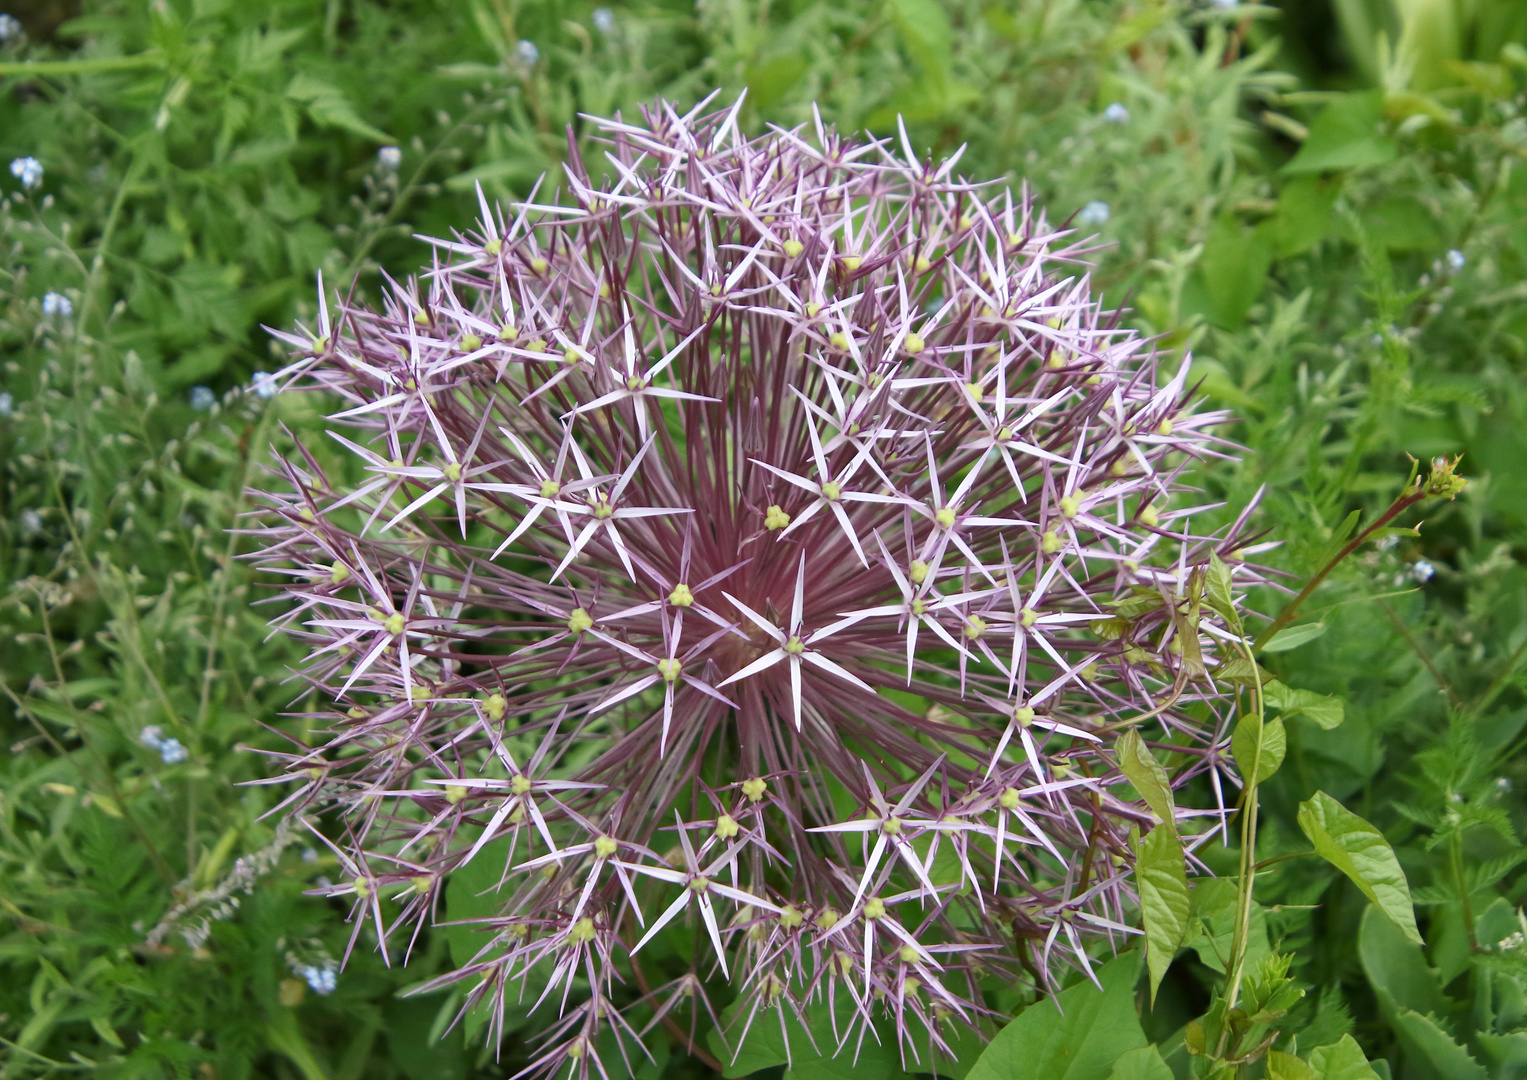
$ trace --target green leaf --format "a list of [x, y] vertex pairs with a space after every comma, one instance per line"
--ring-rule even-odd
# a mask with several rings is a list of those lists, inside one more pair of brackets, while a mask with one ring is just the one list
[[1151, 830], [1140, 844], [1136, 870], [1146, 942], [1152, 1008], [1161, 981], [1186, 938], [1189, 921], [1190, 900], [1181, 840], [1174, 829], [1162, 826]]
[[1108, 1080], [1114, 1064], [1125, 1052], [1147, 1044], [1134, 1004], [1133, 990], [1140, 971], [1140, 953], [1132, 952], [1117, 956], [1097, 973], [1103, 992], [1086, 980], [1057, 995], [1035, 1003], [1002, 1029], [970, 1071], [966, 1080]]
[[1252, 305], [1258, 298], [1267, 279], [1273, 258], [1273, 249], [1270, 228], [1247, 229], [1231, 215], [1227, 214], [1216, 220], [1205, 243], [1199, 264], [1204, 292], [1210, 301], [1213, 320], [1224, 329], [1239, 329]]
[[1130, 728], [1118, 741], [1116, 748], [1121, 770], [1155, 814], [1170, 831], [1176, 831], [1174, 802], [1169, 779], [1164, 769], [1136, 731]]
[[1108, 1080], [1173, 1080], [1173, 1073], [1165, 1062], [1156, 1046], [1152, 1044], [1125, 1052], [1116, 1062]]
[[1397, 140], [1381, 131], [1384, 107], [1382, 90], [1345, 94], [1327, 106], [1311, 125], [1309, 134], [1297, 154], [1282, 169], [1285, 174], [1313, 173], [1366, 168], [1384, 164], [1396, 158], [1399, 152]]
[[1489, 1074], [1450, 1033], [1437, 1021], [1412, 1010], [1400, 1009], [1391, 1021], [1408, 1060], [1415, 1059], [1425, 1063], [1440, 1080], [1489, 1080]]
[[1327, 731], [1340, 726], [1344, 719], [1344, 704], [1341, 698], [1331, 695], [1324, 695], [1311, 691], [1291, 688], [1275, 680], [1263, 687], [1264, 700], [1270, 705], [1281, 710], [1287, 715], [1304, 715]]
[[[712, 1052], [723, 1064], [723, 1077], [734, 1078], [789, 1064], [787, 1075], [802, 1080], [847, 1080], [852, 1077], [905, 1078], [894, 1030], [886, 1023], [877, 1023], [875, 1033], [866, 1036], [862, 1044], [851, 1042], [838, 1053], [845, 1015], [840, 1005], [836, 1026], [828, 1003], [818, 1001], [804, 1009], [805, 1023], [787, 1006], [760, 1007], [749, 1026], [745, 1010], [752, 1007], [745, 997], [728, 1008], [721, 1017], [725, 1040], [714, 1030], [707, 1039]], [[956, 1055], [952, 1061], [947, 1054], [932, 1055], [926, 1032], [914, 1031], [907, 1061], [920, 1071], [936, 1069], [941, 1077], [960, 1080], [984, 1049], [981, 1037], [960, 1024], [951, 1024], [940, 1033]]]
[[1239, 614], [1233, 602], [1233, 575], [1228, 565], [1221, 560], [1217, 553], [1211, 553], [1209, 569], [1205, 579], [1205, 599], [1211, 608], [1221, 615], [1232, 626], [1239, 623]]
[[1330, 1045], [1317, 1048], [1309, 1053], [1309, 1060], [1319, 1080], [1379, 1080], [1379, 1075], [1371, 1066], [1357, 1043], [1351, 1035], [1343, 1035], [1339, 1041]]
[[1402, 1008], [1425, 1014], [1448, 1015], [1453, 1011], [1453, 1003], [1444, 993], [1437, 975], [1427, 963], [1420, 947], [1406, 938], [1400, 928], [1371, 906], [1364, 914], [1359, 930], [1358, 951], [1363, 968], [1386, 1016]]
[[943, 6], [933, 0], [890, 0], [888, 7], [892, 21], [904, 45], [922, 70], [926, 80], [934, 85], [940, 93], [947, 82], [952, 51], [953, 31], [949, 18]]
[[1391, 847], [1378, 830], [1322, 791], [1300, 805], [1297, 817], [1299, 826], [1312, 843], [1317, 853], [1350, 878], [1364, 894], [1391, 918], [1412, 942], [1420, 944], [1422, 940], [1417, 929], [1407, 881]]
[[1249, 684], [1255, 681], [1264, 684], [1271, 680], [1273, 676], [1264, 669], [1241, 656], [1232, 656], [1213, 669], [1212, 674], [1215, 680], [1235, 684]]
[[[499, 888], [509, 851], [508, 838], [491, 841], [465, 866], [451, 873], [446, 884], [447, 923], [457, 923], [467, 920], [484, 920], [499, 916], [509, 894]], [[486, 925], [467, 922], [461, 925], [448, 925], [444, 928], [453, 962], [458, 966], [466, 966], [492, 938]]]
[[1312, 1065], [1293, 1054], [1274, 1050], [1269, 1053], [1266, 1060], [1268, 1080], [1320, 1080], [1320, 1075]]
[[1311, 623], [1298, 626], [1287, 627], [1277, 633], [1262, 646], [1262, 652], [1281, 652], [1291, 650], [1326, 634], [1327, 626], [1323, 623]]
[[349, 100], [340, 89], [304, 71], [294, 77], [285, 92], [286, 97], [305, 106], [310, 117], [318, 126], [344, 130], [377, 142], [391, 143], [396, 141], [393, 137], [364, 121]]
[[1250, 778], [1254, 769], [1256, 783], [1262, 783], [1276, 773], [1286, 755], [1286, 732], [1281, 719], [1265, 720], [1257, 714], [1250, 712], [1242, 715], [1232, 737], [1232, 754], [1243, 776]]
[[1272, 236], [1278, 255], [1283, 258], [1295, 256], [1313, 248], [1331, 233], [1331, 212], [1340, 190], [1339, 182], [1322, 181], [1316, 174], [1295, 177], [1283, 186], [1278, 198], [1278, 210], [1272, 221]]

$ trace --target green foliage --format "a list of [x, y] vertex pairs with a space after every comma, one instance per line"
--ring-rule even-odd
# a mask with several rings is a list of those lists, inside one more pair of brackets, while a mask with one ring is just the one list
[[[450, 993], [399, 996], [486, 939], [470, 925], [448, 926], [382, 955], [367, 925], [301, 891], [341, 872], [317, 837], [278, 832], [260, 755], [316, 722], [287, 678], [300, 656], [268, 634], [236, 524], [267, 444], [316, 425], [317, 402], [244, 393], [254, 372], [279, 365], [261, 328], [311, 318], [314, 272], [365, 291], [426, 258], [413, 233], [447, 235], [475, 213], [475, 184], [507, 201], [559, 166], [577, 116], [748, 89], [745, 125], [825, 120], [890, 136], [902, 114], [914, 146], [944, 155], [965, 143], [962, 172], [1028, 185], [1056, 219], [1107, 202], [1095, 284], [1175, 358], [1190, 351], [1208, 406], [1234, 410], [1242, 460], [1201, 466], [1205, 497], [1237, 509], [1263, 490], [1257, 521], [1282, 547], [1249, 555], [1307, 582], [1374, 524], [1258, 653], [1216, 673], [1243, 696], [1229, 750], [1243, 763], [1258, 755], [1259, 868], [1245, 908], [1235, 885], [1237, 842], [1201, 848], [1189, 867], [1172, 827], [1145, 829], [1138, 883], [1149, 980], [1137, 989], [1138, 951], [1099, 964], [1099, 977], [1035, 1001], [1035, 987], [989, 986], [989, 1004], [1014, 1019], [985, 1048], [961, 1043], [957, 1062], [907, 1061], [866, 1039], [858, 1061], [826, 1062], [822, 1017], [759, 1016], [730, 1071], [790, 1067], [794, 1076], [1148, 1077], [1240, 1074], [1323, 1080], [1520, 1075], [1527, 1066], [1527, 963], [1520, 917], [1527, 673], [1527, 484], [1527, 314], [1527, 14], [1515, 0], [1334, 0], [1339, 54], [1313, 0], [1233, 9], [1140, 0], [645, 2], [596, 27], [591, 4], [169, 0], [153, 6], [96, 0], [52, 37], [0, 44], [0, 160], [35, 155], [48, 171], [28, 198], [8, 183], [0, 231], [0, 658], [7, 757], [0, 772], [0, 1070], [6, 1078], [84, 1070], [113, 1076], [464, 1077], [523, 1065], [540, 1014], [511, 1002], [502, 1064], [486, 1046], [487, 1008]], [[1125, 776], [1166, 823], [1183, 755], [1126, 741]], [[1407, 482], [1405, 458], [1462, 454], [1468, 488], [1441, 481], [1425, 508], [1379, 523]], [[442, 919], [492, 916], [488, 860], [446, 884]], [[704, 1075], [683, 1034], [657, 1027], [641, 1077]], [[1242, 591], [1228, 551], [1205, 583], [1203, 602], [1224, 613]], [[688, 929], [677, 925], [651, 961], [667, 979], [682, 974]], [[1205, 812], [1237, 797], [1195, 780], [1174, 801]], [[312, 990], [299, 972], [349, 954], [333, 994]], [[183, 762], [143, 741], [150, 728], [186, 750]], [[42, 313], [48, 291], [72, 301], [72, 319]], [[1248, 609], [1276, 612], [1288, 598], [1260, 589]], [[192, 410], [191, 387], [211, 387], [214, 406]], [[1122, 620], [1159, 596], [1121, 597]], [[1238, 955], [1244, 972], [1237, 1001], [1226, 1002]]]

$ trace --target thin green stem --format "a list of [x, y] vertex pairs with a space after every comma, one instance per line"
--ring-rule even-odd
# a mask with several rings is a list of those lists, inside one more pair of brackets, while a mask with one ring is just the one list
[[1253, 650], [1260, 650], [1274, 636], [1294, 619], [1305, 602], [1319, 587], [1330, 573], [1348, 556], [1364, 544], [1374, 532], [1386, 526], [1405, 510], [1428, 497], [1429, 493], [1423, 484], [1415, 484], [1402, 493], [1380, 517], [1345, 544], [1313, 575], [1301, 591], [1258, 636], [1252, 644]]

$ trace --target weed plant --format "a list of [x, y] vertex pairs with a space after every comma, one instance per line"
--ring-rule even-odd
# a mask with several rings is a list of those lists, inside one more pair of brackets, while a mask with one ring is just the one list
[[[348, 905], [308, 894], [342, 877], [336, 856], [300, 826], [282, 827], [269, 754], [308, 738], [317, 703], [289, 678], [302, 656], [266, 630], [271, 579], [243, 563], [245, 490], [294, 433], [317, 444], [321, 408], [263, 379], [281, 364], [263, 327], [313, 323], [316, 271], [366, 303], [427, 258], [414, 233], [448, 236], [478, 216], [474, 186], [508, 206], [588, 134], [579, 113], [635, 115], [640, 102], [748, 92], [743, 128], [810, 121], [813, 102], [841, 130], [891, 134], [901, 114], [917, 151], [943, 156], [966, 143], [961, 173], [1028, 185], [1036, 203], [1099, 238], [1094, 287], [1173, 357], [1191, 351], [1208, 407], [1233, 410], [1241, 458], [1202, 469], [1195, 482], [1234, 508], [1263, 493], [1254, 526], [1282, 546], [1264, 556], [1289, 587], [1251, 593], [1242, 714], [1284, 734], [1279, 769], [1259, 767], [1254, 892], [1236, 838], [1203, 854], [1221, 881], [1197, 874], [1174, 942], [1182, 947], [1152, 995], [1136, 951], [1099, 950], [1099, 984], [992, 986], [986, 1002], [1017, 1020], [945, 1070], [956, 1076], [1511, 1077], [1525, 1066], [1521, 847], [1527, 582], [1520, 563], [1527, 526], [1527, 314], [1527, 29], [1509, 2], [1337, 3], [1343, 38], [1298, 33], [1317, 10], [1133, 0], [651, 4], [167, 2], [95, 4], [58, 26], [41, 4], [0, 19], [0, 163], [0, 317], [0, 717], [8, 750], [0, 769], [0, 1062], [4, 1075], [418, 1077], [509, 1075], [528, 1062], [539, 1016], [509, 1009], [499, 1056], [454, 993], [400, 996], [476, 953], [483, 937], [466, 924], [425, 930], [407, 967], [386, 964], [364, 926], [349, 949]], [[1317, 791], [1373, 827], [1408, 882], [1421, 944], [1408, 937], [1399, 901], [1307, 852], [1338, 817]], [[708, 1075], [692, 1048], [728, 1059], [732, 1074], [784, 1068], [783, 1041], [769, 1033], [721, 1048], [699, 1031], [655, 1029], [641, 1077]], [[462, 872], [443, 889], [440, 920], [490, 915], [488, 881]], [[1440, 492], [1365, 532], [1412, 491], [1409, 454]], [[794, 1043], [793, 1076], [845, 1075], [848, 1063], [822, 1064]], [[903, 1060], [867, 1045], [857, 1072], [894, 1077]], [[1328, 566], [1295, 618], [1266, 635], [1280, 608]]]

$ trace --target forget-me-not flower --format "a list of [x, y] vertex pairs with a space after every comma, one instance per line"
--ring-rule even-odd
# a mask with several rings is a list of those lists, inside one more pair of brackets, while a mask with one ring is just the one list
[[15, 40], [23, 36], [25, 32], [24, 27], [18, 19], [8, 13], [0, 13], [0, 45]]
[[253, 375], [251, 389], [261, 400], [268, 400], [274, 397], [278, 391], [275, 377], [269, 373], [262, 371], [256, 371]]
[[1113, 102], [1107, 106], [1102, 115], [1107, 122], [1123, 125], [1129, 122], [1130, 116], [1128, 108], [1120, 102]]
[[377, 163], [379, 168], [389, 172], [397, 170], [401, 164], [402, 156], [400, 148], [396, 146], [383, 146], [377, 152]]
[[73, 313], [72, 301], [65, 295], [55, 292], [47, 292], [42, 299], [42, 310], [45, 316], [67, 319], [71, 317]]
[[517, 51], [520, 59], [527, 65], [535, 65], [540, 57], [539, 49], [530, 39], [522, 39], [518, 42]]
[[13, 415], [14, 411], [14, 399], [12, 394], [8, 392], [0, 392], [0, 418], [7, 418]]
[[1449, 269], [1454, 273], [1460, 272], [1468, 262], [1463, 252], [1457, 249], [1451, 249], [1446, 254], [1446, 259]]
[[198, 411], [209, 411], [216, 402], [216, 396], [210, 388], [203, 386], [195, 386], [190, 393], [190, 403], [192, 408]]
[[33, 189], [40, 185], [45, 171], [43, 166], [35, 157], [14, 158], [10, 164], [10, 171], [20, 182], [24, 189]]
[[613, 12], [608, 6], [595, 9], [592, 13], [592, 21], [595, 28], [601, 33], [607, 35], [613, 32], [617, 23]]
[[1084, 206], [1076, 217], [1076, 224], [1081, 227], [1098, 227], [1107, 223], [1111, 215], [1109, 205], [1101, 200], [1093, 200]]

